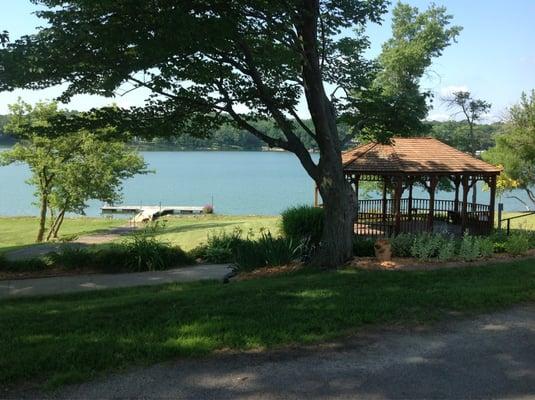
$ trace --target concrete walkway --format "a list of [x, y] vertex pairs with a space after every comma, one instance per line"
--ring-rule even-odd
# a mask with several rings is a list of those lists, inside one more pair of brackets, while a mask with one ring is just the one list
[[0, 281], [0, 299], [28, 296], [59, 294], [104, 289], [150, 285], [155, 285], [174, 282], [186, 282], [204, 280], [221, 280], [232, 271], [229, 265], [199, 265], [162, 271], [113, 274], [94, 274], [70, 276]]
[[155, 365], [147, 368], [136, 368], [127, 372], [103, 377], [95, 381], [64, 388], [56, 393], [10, 393], [7, 397], [18, 398], [101, 399], [258, 399], [262, 400], [283, 399], [490, 399], [535, 399], [535, 305], [531, 304], [496, 313], [468, 319], [445, 322], [433, 327], [385, 330], [363, 334], [343, 342], [297, 349], [245, 354], [229, 354], [195, 360], [182, 360]]
[[127, 235], [134, 231], [136, 228], [129, 226], [119, 227], [111, 228], [105, 231], [80, 236], [76, 239], [70, 242], [50, 242], [32, 245], [15, 250], [9, 251], [3, 255], [10, 261], [16, 261], [41, 257], [52, 252], [57, 252], [64, 248], [82, 248], [98, 244], [110, 243], [117, 240], [123, 236]]

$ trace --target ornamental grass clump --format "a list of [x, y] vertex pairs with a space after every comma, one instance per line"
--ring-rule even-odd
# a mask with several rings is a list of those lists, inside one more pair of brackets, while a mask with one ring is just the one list
[[310, 246], [318, 246], [320, 243], [323, 231], [324, 221], [324, 211], [322, 208], [303, 205], [304, 206], [291, 207], [281, 213], [281, 227], [283, 235], [288, 238], [300, 243], [307, 241]]

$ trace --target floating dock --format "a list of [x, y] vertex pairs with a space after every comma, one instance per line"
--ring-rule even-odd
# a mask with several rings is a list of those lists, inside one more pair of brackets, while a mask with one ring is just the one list
[[135, 214], [131, 221], [134, 223], [152, 221], [162, 216], [175, 214], [179, 215], [190, 214], [204, 214], [204, 207], [196, 206], [162, 206], [158, 205], [154, 206], [143, 206], [102, 206], [100, 211], [104, 214]]

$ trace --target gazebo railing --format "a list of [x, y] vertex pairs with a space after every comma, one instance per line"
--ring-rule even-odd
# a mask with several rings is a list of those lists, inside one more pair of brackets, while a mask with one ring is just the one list
[[388, 199], [384, 202], [380, 199], [358, 201], [358, 211], [355, 223], [355, 233], [360, 236], [381, 237], [388, 237], [398, 233], [418, 233], [428, 231], [448, 233], [460, 235], [465, 229], [471, 234], [480, 235], [489, 233], [492, 227], [490, 205], [466, 203], [466, 215], [463, 222], [463, 202], [451, 200], [434, 200], [433, 219], [430, 218], [431, 211], [429, 199], [411, 199], [405, 198], [400, 201], [400, 213], [398, 221], [395, 211], [397, 207], [394, 199]]

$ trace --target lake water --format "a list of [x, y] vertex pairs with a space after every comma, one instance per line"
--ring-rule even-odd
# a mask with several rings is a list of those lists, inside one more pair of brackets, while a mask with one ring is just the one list
[[[314, 185], [294, 155], [283, 152], [182, 152], [162, 151], [142, 153], [149, 166], [155, 173], [137, 176], [125, 182], [123, 190], [123, 204], [132, 205], [167, 205], [200, 206], [213, 202], [216, 213], [242, 215], [273, 215], [278, 214], [287, 207], [300, 204], [313, 204]], [[25, 165], [11, 165], [0, 168], [0, 215], [6, 216], [19, 215], [38, 215], [38, 210], [34, 203], [33, 188], [25, 183], [31, 174]], [[523, 206], [515, 200], [502, 198], [506, 210], [522, 210]], [[101, 202], [92, 202], [86, 211], [87, 215], [95, 216], [100, 214]], [[488, 202], [488, 194], [479, 190], [478, 201]], [[449, 193], [438, 193], [437, 198], [449, 199], [453, 196]], [[427, 197], [426, 195], [415, 193], [415, 197]], [[518, 195], [525, 199], [524, 194], [519, 191]]]

